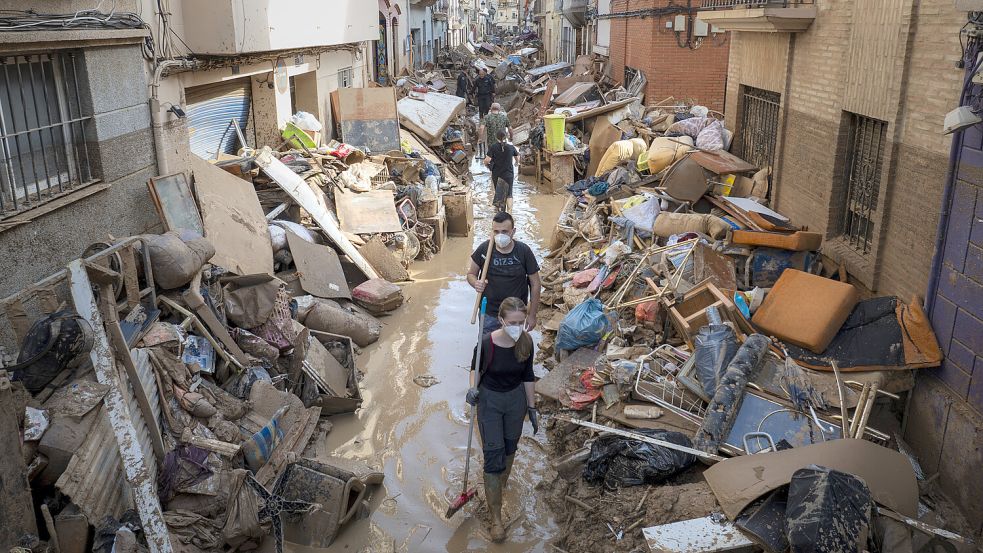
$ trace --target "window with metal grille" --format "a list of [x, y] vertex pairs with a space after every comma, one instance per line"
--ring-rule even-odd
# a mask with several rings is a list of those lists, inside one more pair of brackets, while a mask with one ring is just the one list
[[740, 114], [734, 151], [737, 156], [761, 168], [774, 165], [781, 99], [781, 94], [744, 85], [740, 86]]
[[847, 143], [846, 158], [846, 171], [843, 176], [846, 181], [842, 226], [842, 233], [852, 247], [861, 253], [866, 254], [871, 250], [874, 233], [874, 217], [876, 213], [883, 161], [887, 122], [852, 113], [845, 113], [849, 123], [849, 131], [846, 136]]
[[341, 88], [347, 88], [352, 86], [354, 73], [352, 67], [346, 67], [339, 70], [338, 75], [338, 86]]
[[0, 219], [30, 209], [95, 181], [91, 168], [84, 126], [93, 118], [82, 106], [75, 52], [49, 54], [6, 56], [0, 57]]

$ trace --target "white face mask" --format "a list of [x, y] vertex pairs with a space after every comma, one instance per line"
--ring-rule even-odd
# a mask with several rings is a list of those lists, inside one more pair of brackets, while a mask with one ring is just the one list
[[505, 333], [513, 340], [518, 340], [522, 333], [523, 332], [523, 328], [521, 324], [517, 325], [513, 325], [505, 325], [504, 328]]
[[500, 248], [505, 248], [511, 243], [512, 239], [509, 235], [505, 234], [498, 234], [494, 237], [496, 245]]

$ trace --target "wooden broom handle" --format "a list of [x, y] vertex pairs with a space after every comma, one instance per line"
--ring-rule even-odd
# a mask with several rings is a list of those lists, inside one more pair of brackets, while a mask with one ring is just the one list
[[[487, 281], [487, 276], [492, 255], [492, 249], [494, 246], [494, 240], [490, 237], [489, 239], [483, 268], [480, 275], [479, 280], [483, 280]], [[472, 317], [471, 318], [471, 324], [475, 324], [480, 308], [483, 292], [478, 294], [475, 300]]]

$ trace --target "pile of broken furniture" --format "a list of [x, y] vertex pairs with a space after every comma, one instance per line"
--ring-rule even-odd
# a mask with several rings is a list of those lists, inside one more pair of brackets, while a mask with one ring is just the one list
[[[822, 256], [823, 239], [768, 207], [768, 168], [759, 169], [727, 152], [730, 133], [704, 107], [651, 107], [642, 120], [625, 111], [619, 122], [600, 117], [592, 128], [590, 167], [578, 182], [566, 182], [569, 197], [555, 229], [544, 265], [539, 359], [550, 372], [535, 385], [552, 415], [547, 431], [563, 456], [554, 463], [563, 483], [554, 496], [571, 508], [566, 534], [554, 544], [561, 550], [628, 550], [645, 543], [655, 552], [728, 551], [750, 546], [770, 552], [894, 551], [903, 542], [915, 552], [928, 540], [942, 540], [965, 548], [971, 540], [939, 527], [958, 523], [941, 517], [929, 479], [902, 439], [916, 370], [940, 365], [942, 356], [930, 324], [917, 301], [891, 297], [862, 298], [843, 270]], [[713, 495], [700, 517], [652, 527], [644, 506], [648, 491], [639, 500], [625, 493], [633, 486], [694, 486], [704, 481]], [[609, 519], [591, 503], [610, 502], [630, 506]]]
[[[368, 515], [367, 498], [382, 474], [317, 448], [331, 427], [330, 416], [352, 413], [361, 406], [357, 354], [380, 337], [383, 317], [403, 304], [400, 282], [409, 280], [408, 265], [441, 249], [451, 225], [458, 234], [471, 233], [471, 193], [417, 135], [403, 127], [394, 89], [343, 90], [332, 99], [342, 138], [353, 141], [322, 144], [318, 133], [287, 126], [280, 147], [220, 154], [210, 161], [193, 156], [188, 171], [152, 179], [147, 185], [165, 231], [95, 244], [64, 269], [0, 301], [0, 307], [15, 336], [0, 359], [0, 438], [14, 446], [0, 470], [1, 545], [39, 551], [215, 551], [266, 548], [282, 551], [285, 544], [326, 548], [346, 523]], [[355, 109], [356, 105], [377, 106], [371, 112]]]

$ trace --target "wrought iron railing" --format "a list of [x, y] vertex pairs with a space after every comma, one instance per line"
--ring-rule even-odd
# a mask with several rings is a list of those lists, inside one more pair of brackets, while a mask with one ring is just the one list
[[816, 0], [701, 0], [700, 9], [719, 9], [742, 8], [781, 7], [795, 7], [803, 5], [813, 5]]

